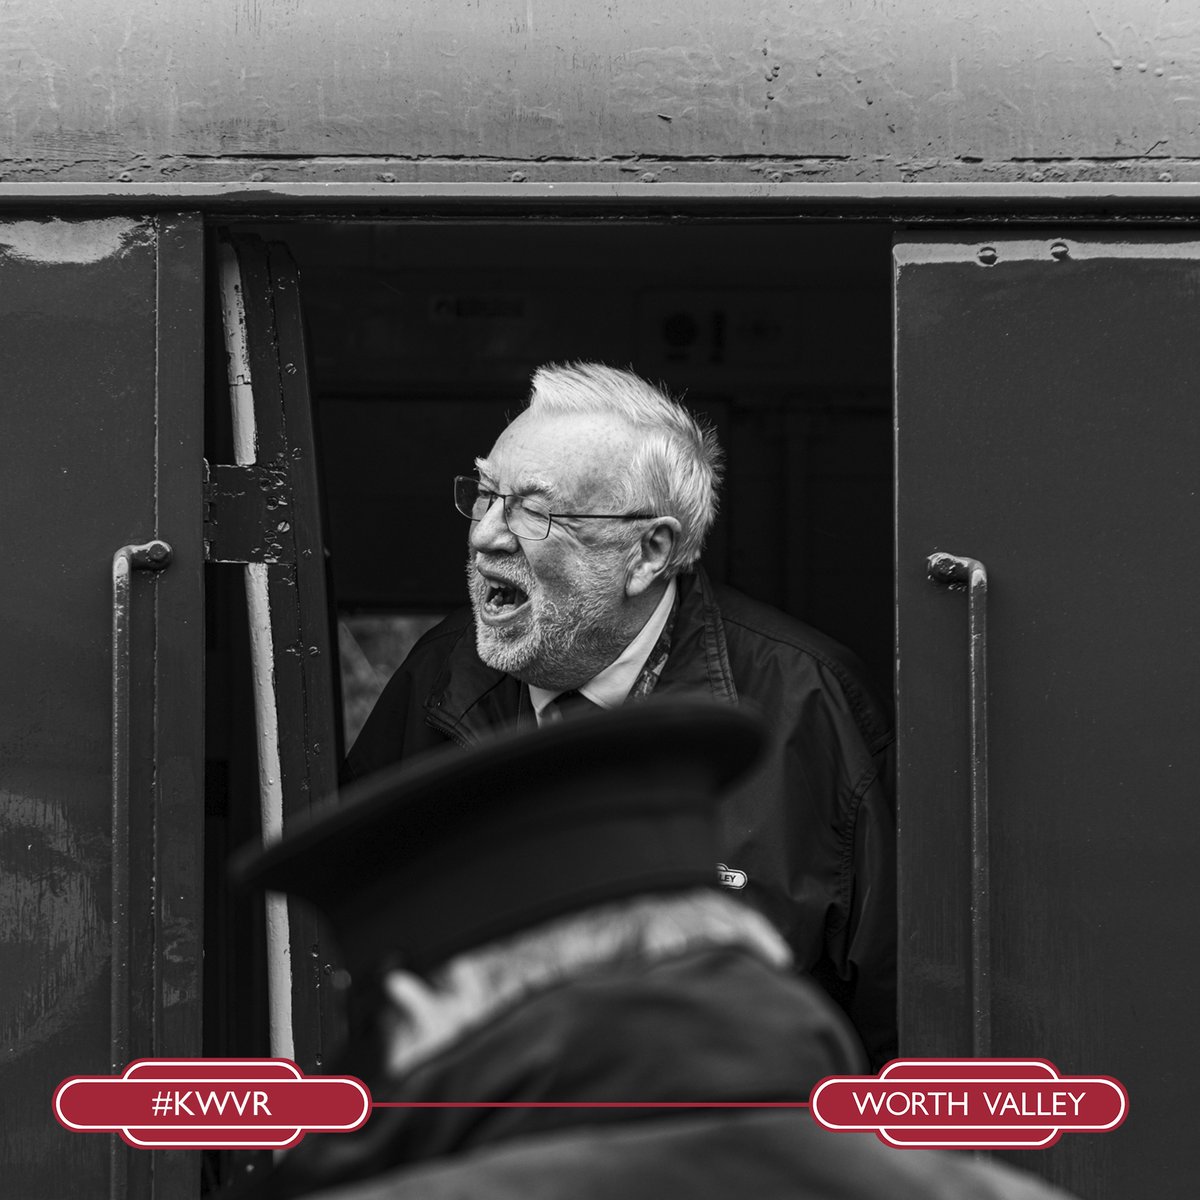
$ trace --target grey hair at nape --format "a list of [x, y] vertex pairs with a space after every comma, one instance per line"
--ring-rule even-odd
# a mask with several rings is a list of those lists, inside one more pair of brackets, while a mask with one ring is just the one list
[[616, 484], [620, 503], [629, 508], [647, 508], [680, 521], [681, 531], [667, 567], [672, 575], [693, 565], [698, 559], [717, 512], [724, 457], [713, 429], [699, 420], [667, 392], [630, 371], [599, 364], [581, 363], [543, 365], [533, 376], [528, 411], [552, 414], [608, 414], [627, 422], [639, 438], [627, 475]]
[[387, 1068], [398, 1076], [446, 1047], [459, 1037], [524, 999], [561, 983], [625, 963], [651, 963], [704, 947], [737, 945], [777, 968], [791, 965], [791, 953], [781, 936], [763, 915], [713, 888], [648, 895], [617, 901], [574, 913], [459, 955], [422, 980], [400, 969], [389, 972], [382, 984], [391, 1006], [384, 1020]]

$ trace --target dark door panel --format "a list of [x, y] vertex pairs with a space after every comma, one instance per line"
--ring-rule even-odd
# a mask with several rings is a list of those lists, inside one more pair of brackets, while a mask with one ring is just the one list
[[978, 558], [988, 569], [992, 1054], [1047, 1057], [1064, 1072], [1113, 1074], [1128, 1087], [1132, 1115], [1116, 1134], [1067, 1136], [1052, 1150], [1020, 1159], [1089, 1197], [1182, 1193], [1190, 1156], [1190, 1119], [1179, 1103], [1182, 1064], [1200, 1060], [1200, 1032], [1191, 1012], [1198, 975], [1190, 935], [1200, 893], [1191, 853], [1199, 833], [1200, 770], [1191, 751], [1200, 722], [1200, 650], [1196, 634], [1200, 459], [1200, 246], [1181, 238], [1001, 238], [904, 238], [896, 245], [898, 654], [902, 1051], [909, 1056], [971, 1053], [967, 597], [928, 581], [926, 559], [935, 550]]
[[[4, 392], [0, 468], [6, 563], [0, 606], [5, 652], [0, 681], [0, 1019], [6, 1036], [0, 1074], [0, 1149], [5, 1193], [29, 1198], [108, 1194], [110, 1171], [136, 1195], [183, 1195], [199, 1186], [196, 1163], [182, 1154], [133, 1154], [111, 1137], [68, 1133], [53, 1120], [50, 1097], [65, 1076], [124, 1069], [113, 1057], [198, 1054], [200, 1042], [200, 877], [203, 749], [201, 727], [202, 570], [200, 437], [203, 393], [200, 316], [202, 231], [198, 218], [180, 217], [10, 221], [0, 225], [0, 374]], [[115, 551], [155, 538], [171, 544], [172, 560], [163, 572], [133, 570], [129, 591], [129, 694], [123, 818], [113, 830], [113, 563]]]

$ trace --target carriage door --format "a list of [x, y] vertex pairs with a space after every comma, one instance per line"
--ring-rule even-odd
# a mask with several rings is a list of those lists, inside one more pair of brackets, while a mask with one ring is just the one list
[[1017, 1153], [1016, 1160], [1091, 1198], [1182, 1194], [1191, 1186], [1194, 1137], [1188, 1073], [1200, 1057], [1194, 917], [1200, 910], [1200, 763], [1195, 750], [1200, 721], [1200, 243], [1167, 235], [1077, 236], [901, 236], [895, 246], [901, 986], [901, 1051], [906, 1055], [1032, 1056], [1048, 1059], [1063, 1073], [1114, 1075], [1128, 1087], [1131, 1115], [1116, 1133], [1066, 1135], [1053, 1149]]
[[38, 1200], [70, 1196], [178, 1196], [199, 1184], [195, 1158], [183, 1152], [131, 1152], [117, 1137], [67, 1132], [55, 1122], [50, 1104], [56, 1085], [69, 1075], [109, 1073], [144, 1055], [196, 1055], [200, 1050], [203, 582], [201, 429], [203, 408], [202, 229], [198, 216], [115, 217], [0, 221], [0, 465], [4, 558], [0, 611], [4, 650], [0, 684], [0, 1014], [4, 1035], [0, 1080], [0, 1154], [4, 1194]]
[[205, 961], [212, 973], [207, 998], [206, 1051], [213, 1054], [269, 1054], [294, 1060], [307, 1072], [321, 1071], [332, 1040], [334, 963], [313, 912], [280, 896], [236, 897], [224, 882], [227, 855], [248, 841], [278, 839], [292, 819], [328, 797], [336, 787], [340, 747], [335, 725], [336, 695], [316, 447], [297, 268], [285, 246], [221, 233], [214, 243], [205, 535], [212, 598], [209, 703], [210, 756], [209, 853], [210, 899]]

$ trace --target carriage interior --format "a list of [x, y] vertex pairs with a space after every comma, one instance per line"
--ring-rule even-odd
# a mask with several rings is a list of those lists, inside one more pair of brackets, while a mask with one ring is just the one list
[[[342, 625], [343, 679], [350, 688], [359, 653], [386, 675], [395, 663], [388, 618], [435, 619], [463, 602], [464, 527], [449, 498], [450, 478], [469, 470], [526, 398], [530, 373], [545, 361], [592, 360], [627, 366], [681, 394], [715, 424], [729, 459], [721, 515], [704, 560], [710, 574], [818, 626], [857, 650], [883, 685], [890, 685], [892, 656], [890, 231], [880, 226], [621, 224], [535, 224], [492, 226], [348, 223], [259, 229], [289, 246], [300, 268], [322, 449], [335, 599]], [[348, 741], [358, 727], [363, 701], [356, 696], [345, 714]]]
[[[464, 601], [465, 523], [451, 501], [451, 478], [468, 471], [527, 397], [531, 373], [546, 361], [593, 360], [628, 367], [665, 386], [714, 423], [728, 459], [721, 511], [703, 560], [710, 575], [807, 621], [856, 650], [883, 689], [891, 690], [893, 663], [891, 228], [878, 224], [580, 221], [463, 224], [342, 220], [244, 224], [231, 230], [286, 244], [299, 269], [325, 509], [332, 614], [339, 653], [343, 750], [350, 745], [383, 685], [421, 632]], [[228, 850], [257, 835], [253, 719], [240, 568], [217, 564], [208, 570], [208, 858], [216, 874]], [[218, 888], [209, 888], [206, 1053], [262, 1053], [262, 998], [238, 964], [261, 962], [261, 926]], [[222, 363], [209, 359], [210, 413], [228, 404]]]

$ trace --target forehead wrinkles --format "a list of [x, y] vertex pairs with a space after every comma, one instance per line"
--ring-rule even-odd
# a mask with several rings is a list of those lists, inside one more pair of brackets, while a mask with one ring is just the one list
[[544, 414], [527, 412], [516, 419], [503, 433], [488, 458], [478, 460], [477, 465], [504, 486], [496, 490], [510, 490], [524, 494], [541, 493], [569, 511], [587, 511], [599, 504], [604, 512], [615, 496], [634, 448], [634, 431], [622, 420], [599, 414]]

